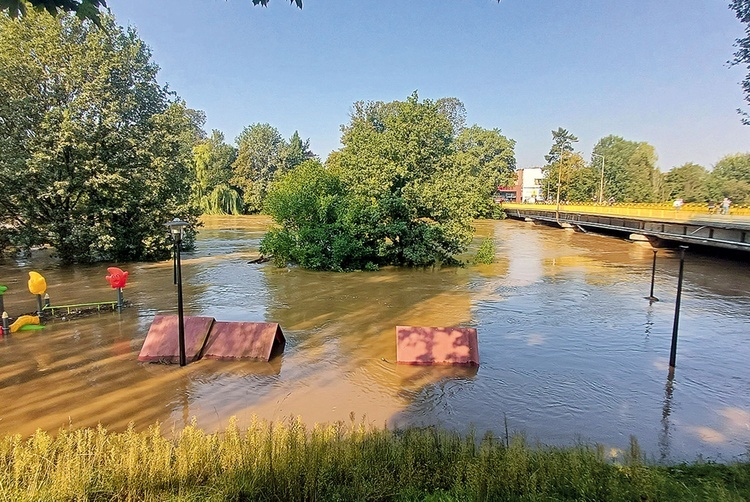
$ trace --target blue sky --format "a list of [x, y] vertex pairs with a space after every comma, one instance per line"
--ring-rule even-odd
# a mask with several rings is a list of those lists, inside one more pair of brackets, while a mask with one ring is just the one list
[[154, 61], [161, 67], [159, 79], [207, 117], [206, 130], [220, 129], [231, 144], [246, 125], [269, 122], [288, 139], [296, 129], [322, 158], [340, 146], [340, 126], [348, 122], [352, 104], [360, 100], [400, 101], [416, 90], [422, 98], [457, 97], [466, 105], [467, 123], [500, 130], [515, 141], [519, 168], [542, 165], [551, 144], [551, 130], [564, 127], [580, 138], [576, 148], [588, 159], [595, 142], [609, 133], [655, 145], [662, 171], [689, 161], [710, 167], [725, 154], [750, 151], [750, 127], [741, 125], [736, 109], [744, 105], [740, 84], [745, 68], [727, 68], [735, 39], [743, 35], [742, 26], [727, 7], [728, 0], [504, 0], [500, 3], [490, 0], [305, 0], [303, 11], [291, 6], [287, 0], [270, 0], [269, 8], [254, 7], [249, 0], [108, 0], [119, 24], [135, 26], [141, 38], [152, 48]]

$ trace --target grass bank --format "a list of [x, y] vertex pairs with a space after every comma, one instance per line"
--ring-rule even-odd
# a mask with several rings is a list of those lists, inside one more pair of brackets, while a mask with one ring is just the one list
[[599, 448], [584, 445], [561, 448], [527, 445], [521, 436], [507, 441], [488, 434], [480, 440], [430, 428], [391, 431], [354, 424], [319, 426], [309, 429], [297, 420], [282, 425], [258, 420], [242, 431], [232, 422], [223, 433], [209, 434], [192, 425], [167, 438], [157, 424], [144, 432], [110, 432], [101, 427], [60, 431], [55, 437], [41, 431], [26, 439], [7, 435], [0, 443], [0, 501], [71, 501], [182, 500], [313, 501], [402, 500], [453, 501], [554, 500], [629, 501], [750, 500], [750, 463], [726, 465], [700, 463], [665, 466], [648, 465], [641, 460], [636, 443], [619, 463], [607, 459]]

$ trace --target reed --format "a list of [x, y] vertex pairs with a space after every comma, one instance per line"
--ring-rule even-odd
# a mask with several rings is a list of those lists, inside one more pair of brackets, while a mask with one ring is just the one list
[[165, 436], [159, 424], [139, 433], [132, 426], [124, 432], [111, 432], [102, 427], [59, 431], [55, 437], [40, 430], [28, 438], [7, 435], [0, 444], [0, 501], [4, 501], [267, 500], [374, 500], [483, 501], [506, 500], [618, 500], [650, 501], [667, 500], [750, 500], [750, 464], [744, 463], [722, 465], [706, 463], [661, 466], [644, 463], [635, 440], [631, 441], [631, 449], [618, 460], [606, 459], [602, 449], [581, 444], [565, 448], [529, 445], [523, 436], [499, 439], [490, 433], [478, 440], [473, 433], [465, 436], [435, 428], [379, 429], [358, 423], [306, 426], [298, 419], [276, 424], [256, 419], [242, 431], [233, 418], [223, 433], [207, 434], [194, 424]]

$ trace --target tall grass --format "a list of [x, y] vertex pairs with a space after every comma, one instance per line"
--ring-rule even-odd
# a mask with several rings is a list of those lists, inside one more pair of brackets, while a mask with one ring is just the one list
[[490, 501], [511, 500], [750, 500], [750, 467], [746, 464], [723, 465], [696, 464], [667, 467], [645, 465], [634, 445], [621, 464], [605, 459], [601, 451], [583, 444], [566, 448], [529, 446], [521, 435], [506, 442], [488, 433], [481, 440], [431, 428], [390, 431], [357, 424], [337, 424], [308, 428], [296, 419], [283, 424], [254, 420], [246, 430], [240, 430], [233, 419], [223, 433], [206, 434], [194, 424], [174, 433], [173, 438], [166, 438], [158, 424], [141, 433], [132, 428], [117, 434], [102, 427], [61, 431], [54, 437], [41, 430], [25, 440], [18, 436], [6, 436], [0, 444], [0, 501], [259, 500], [337, 500], [341, 501], [372, 500]]

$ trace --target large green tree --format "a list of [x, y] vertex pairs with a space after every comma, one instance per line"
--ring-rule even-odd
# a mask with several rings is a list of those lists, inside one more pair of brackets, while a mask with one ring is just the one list
[[466, 203], [471, 187], [470, 174], [459, 168], [453, 160], [453, 125], [437, 103], [431, 100], [420, 100], [415, 92], [404, 101], [355, 103], [350, 123], [344, 127], [341, 141], [343, 145], [331, 166], [341, 178], [353, 195], [369, 202], [376, 209], [380, 223], [380, 255], [385, 263], [422, 266], [451, 260], [454, 255], [465, 248], [472, 236], [471, 227], [473, 208]]
[[261, 252], [273, 255], [275, 262], [280, 265], [290, 262], [315, 270], [334, 270], [375, 269], [380, 262], [376, 215], [374, 208], [361, 198], [351, 196], [340, 177], [328, 170], [317, 159], [305, 161], [281, 177], [273, 186], [265, 202], [265, 211], [272, 216], [276, 225], [267, 233], [262, 242]]
[[[286, 174], [273, 185], [266, 202], [266, 209], [278, 225], [263, 241], [263, 249], [282, 261], [292, 261], [307, 267], [329, 269], [368, 269], [387, 264], [421, 266], [454, 262], [456, 254], [464, 250], [472, 236], [472, 190], [479, 186], [471, 170], [457, 161], [454, 139], [455, 114], [445, 112], [457, 108], [429, 100], [420, 101], [416, 92], [403, 101], [354, 103], [350, 122], [342, 128], [342, 148], [329, 156], [325, 168], [308, 161]], [[510, 163], [513, 142], [506, 140], [503, 147], [482, 161], [488, 170], [499, 169], [499, 164], [489, 168], [497, 154]], [[465, 154], [480, 147], [467, 144]], [[499, 140], [499, 132], [489, 133], [494, 142]], [[476, 166], [480, 156], [475, 156], [469, 164]]]
[[578, 142], [578, 138], [566, 129], [560, 127], [552, 132], [553, 143], [549, 152], [545, 157], [547, 164], [543, 169], [544, 177], [544, 186], [550, 186], [548, 197], [553, 195], [556, 200], [564, 201], [569, 199], [570, 183], [573, 178], [574, 172], [582, 167], [580, 155], [574, 152], [574, 143]]
[[665, 176], [665, 183], [668, 191], [667, 198], [670, 199], [682, 198], [685, 202], [705, 202], [708, 198], [708, 183], [709, 171], [704, 167], [694, 163], [687, 163], [680, 166], [672, 168]]
[[272, 181], [289, 167], [287, 154], [288, 150], [288, 145], [276, 128], [266, 123], [256, 123], [245, 128], [236, 140], [237, 146], [237, 156], [232, 165], [233, 172], [232, 183], [241, 189], [245, 206], [247, 211], [253, 213], [261, 211], [265, 197]]
[[219, 130], [213, 130], [211, 137], [204, 140], [194, 147], [193, 151], [195, 164], [196, 176], [193, 193], [194, 201], [205, 214], [241, 214], [243, 209], [242, 198], [237, 189], [231, 184], [232, 172], [232, 163], [236, 160], [237, 153], [235, 148], [225, 143], [224, 136]]
[[746, 204], [750, 203], [750, 153], [740, 153], [725, 156], [716, 163], [709, 177], [708, 183], [710, 196], [718, 201], [728, 196], [735, 204]]
[[601, 165], [601, 156], [604, 156], [604, 199], [614, 198], [618, 202], [650, 202], [655, 200], [660, 182], [661, 175], [656, 167], [656, 155], [654, 147], [645, 142], [638, 142], [626, 140], [619, 136], [611, 135], [599, 140], [593, 149], [592, 162]]
[[202, 133], [203, 114], [188, 109], [155, 80], [158, 68], [150, 59], [150, 51], [132, 29], [122, 30], [109, 16], [102, 18], [106, 32], [70, 16], [53, 17], [29, 11], [23, 24], [0, 15], [0, 192], [1, 228], [6, 240], [18, 245], [52, 244], [64, 261], [128, 260], [164, 258], [170, 248], [162, 224], [176, 215], [191, 221], [195, 214], [188, 201], [193, 178], [192, 146]]
[[478, 216], [485, 216], [491, 212], [492, 196], [499, 185], [514, 185], [516, 177], [516, 162], [514, 153], [515, 141], [503, 136], [499, 129], [485, 129], [475, 125], [469, 128], [463, 128], [458, 134], [454, 142], [456, 164], [459, 169], [469, 174], [469, 180], [472, 186], [467, 195], [467, 199], [473, 206], [473, 215]]

